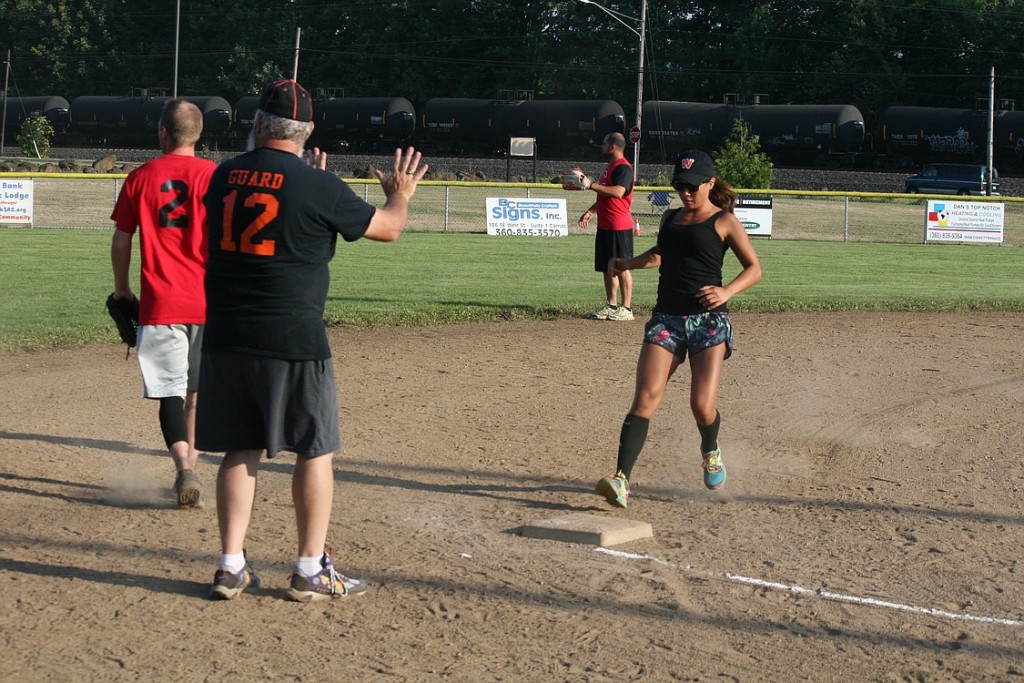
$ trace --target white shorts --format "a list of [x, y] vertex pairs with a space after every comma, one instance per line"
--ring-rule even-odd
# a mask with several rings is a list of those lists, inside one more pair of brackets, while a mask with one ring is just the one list
[[192, 324], [175, 324], [171, 325], [141, 325], [138, 330], [137, 353], [144, 384], [143, 397], [153, 399], [181, 396], [185, 398], [187, 391], [197, 391], [201, 354], [203, 326]]

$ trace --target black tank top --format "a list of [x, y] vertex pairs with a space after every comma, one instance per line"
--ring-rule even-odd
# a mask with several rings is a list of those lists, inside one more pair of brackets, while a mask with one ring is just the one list
[[[715, 223], [724, 211], [719, 211], [701, 223], [689, 225], [680, 225], [672, 223], [679, 211], [671, 215], [660, 229], [657, 242], [661, 255], [660, 274], [655, 312], [673, 315], [690, 315], [708, 310], [696, 299], [697, 289], [707, 285], [722, 286], [722, 268], [726, 246], [715, 230]], [[724, 313], [729, 309], [724, 304], [715, 310]]]

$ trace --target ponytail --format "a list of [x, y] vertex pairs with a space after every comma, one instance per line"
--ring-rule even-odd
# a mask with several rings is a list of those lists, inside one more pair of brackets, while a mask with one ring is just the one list
[[720, 208], [725, 210], [730, 213], [734, 213], [737, 199], [737, 194], [733, 187], [726, 181], [720, 177], [716, 176], [716, 180], [709, 193], [709, 198], [712, 203]]

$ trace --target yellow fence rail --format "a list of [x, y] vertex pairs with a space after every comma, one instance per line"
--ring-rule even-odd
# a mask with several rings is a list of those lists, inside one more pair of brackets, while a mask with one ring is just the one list
[[[772, 239], [906, 243], [924, 242], [926, 198], [936, 196], [922, 195], [820, 191], [769, 190], [739, 191], [744, 194], [773, 196]], [[486, 232], [485, 200], [489, 197], [566, 198], [570, 234], [587, 232], [576, 227], [575, 220], [595, 200], [592, 192], [568, 192], [551, 183], [513, 183], [422, 181], [410, 208], [410, 231]], [[125, 174], [3, 173], [0, 178], [29, 178], [34, 180], [34, 228], [112, 229], [110, 216]], [[1024, 197], [944, 197], [948, 200], [993, 201], [1004, 203], [1004, 246], [1024, 246]], [[653, 191], [668, 191], [669, 209], [681, 206], [677, 194], [667, 187], [636, 187], [633, 208], [644, 234], [656, 234], [663, 207], [650, 202]], [[345, 179], [357, 193], [373, 204], [382, 205], [385, 198], [377, 180]]]

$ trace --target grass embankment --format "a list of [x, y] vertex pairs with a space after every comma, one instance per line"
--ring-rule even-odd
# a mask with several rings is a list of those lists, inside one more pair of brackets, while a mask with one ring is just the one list
[[[479, 234], [406, 233], [396, 243], [339, 243], [325, 315], [330, 325], [382, 326], [578, 317], [601, 306], [603, 299], [601, 277], [593, 271], [592, 235], [548, 239], [495, 237]], [[1019, 250], [1000, 246], [941, 244], [922, 245], [756, 240], [765, 280], [729, 303], [734, 311], [897, 310], [907, 311], [1024, 310], [1024, 289]], [[112, 286], [108, 230], [3, 229], [0, 238], [4, 267], [0, 273], [0, 349], [39, 348], [117, 340], [103, 303]], [[634, 306], [640, 315], [649, 312], [656, 294], [657, 271], [636, 271]], [[732, 253], [726, 255], [727, 278], [739, 269]], [[653, 237], [640, 237], [637, 244], [638, 252], [653, 245]], [[138, 255], [133, 263], [137, 283]]]

